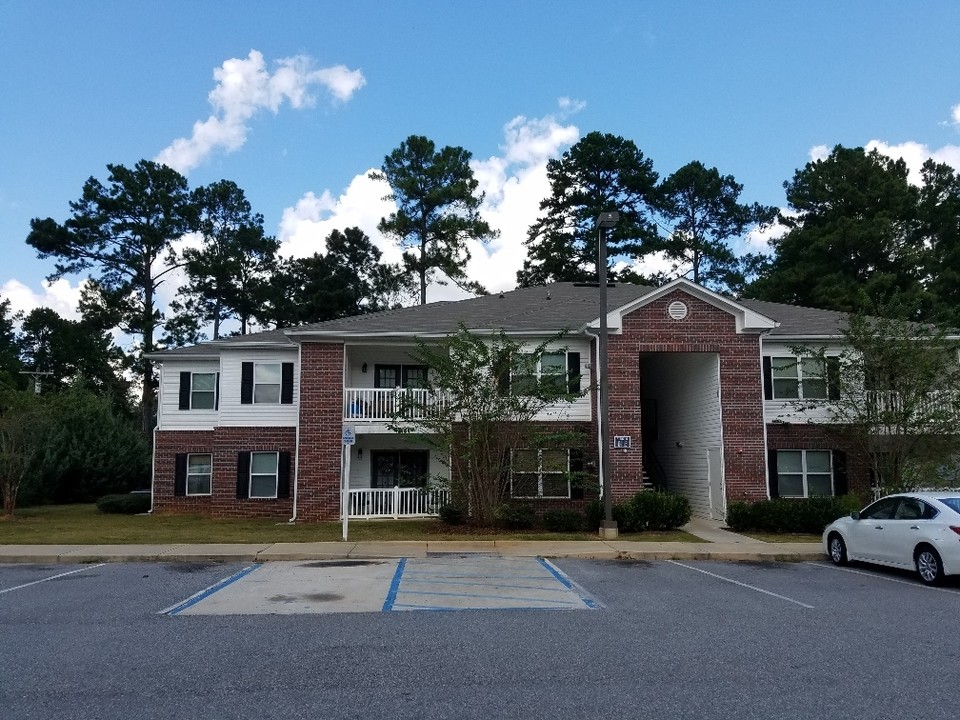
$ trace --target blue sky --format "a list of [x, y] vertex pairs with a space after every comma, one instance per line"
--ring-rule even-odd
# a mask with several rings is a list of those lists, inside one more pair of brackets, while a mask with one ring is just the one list
[[[960, 168], [960, 3], [952, 2], [550, 2], [211, 2], [174, 2], [0, 0], [0, 236], [4, 257], [0, 291], [19, 310], [45, 304], [70, 317], [82, 278], [73, 276], [50, 288], [42, 281], [54, 268], [24, 243], [33, 216], [65, 220], [87, 177], [106, 178], [106, 163], [132, 165], [142, 158], [167, 158], [196, 186], [225, 178], [238, 182], [288, 255], [323, 251], [323, 238], [333, 229], [359, 224], [395, 260], [398, 252], [375, 234], [376, 222], [389, 211], [382, 188], [364, 176], [409, 134], [424, 134], [440, 145], [461, 145], [473, 153], [476, 173], [488, 197], [485, 215], [502, 232], [495, 244], [475, 250], [469, 274], [492, 289], [509, 289], [524, 255], [522, 240], [547, 190], [544, 165], [591, 130], [615, 133], [635, 141], [663, 177], [695, 158], [737, 178], [747, 200], [783, 206], [783, 181], [833, 144], [876, 146], [917, 166], [928, 154]], [[430, 300], [452, 296], [450, 289], [434, 288]]]

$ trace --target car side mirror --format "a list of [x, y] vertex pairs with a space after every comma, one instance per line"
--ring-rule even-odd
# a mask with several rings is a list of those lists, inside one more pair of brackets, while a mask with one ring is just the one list
[[854, 511], [850, 513], [850, 517], [854, 520], [859, 520], [860, 518], [860, 512], [858, 511]]

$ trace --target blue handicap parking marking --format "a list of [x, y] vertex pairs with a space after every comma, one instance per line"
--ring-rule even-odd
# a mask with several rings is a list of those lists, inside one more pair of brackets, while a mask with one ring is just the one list
[[408, 558], [397, 570], [384, 609], [388, 611], [432, 610], [437, 611], [496, 609], [597, 609], [599, 605], [549, 561], [539, 558], [510, 558], [483, 556], [454, 555], [422, 558]]

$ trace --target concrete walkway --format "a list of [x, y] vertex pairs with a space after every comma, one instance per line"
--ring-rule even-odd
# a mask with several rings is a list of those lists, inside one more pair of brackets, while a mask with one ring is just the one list
[[238, 562], [329, 560], [424, 557], [437, 555], [480, 554], [507, 557], [581, 558], [654, 560], [677, 559], [759, 561], [763, 560], [784, 561], [816, 560], [824, 557], [821, 545], [816, 543], [768, 543], [755, 540], [696, 521], [683, 528], [707, 541], [702, 543], [674, 542], [644, 542], [613, 540], [573, 541], [429, 541], [224, 544], [114, 545], [0, 545], [0, 563], [68, 563], [148, 561], [185, 562], [231, 561]]
[[707, 542], [714, 543], [756, 545], [767, 545], [764, 541], [735, 533], [725, 528], [722, 522], [703, 518], [693, 517], [687, 524], [681, 527], [682, 530]]

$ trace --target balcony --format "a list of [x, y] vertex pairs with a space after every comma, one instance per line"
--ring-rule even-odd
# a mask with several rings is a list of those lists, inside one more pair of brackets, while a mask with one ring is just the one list
[[344, 388], [344, 420], [352, 422], [387, 422], [394, 419], [394, 414], [398, 408], [404, 408], [404, 418], [415, 420], [437, 416], [445, 408], [446, 398], [442, 393], [418, 388]]

